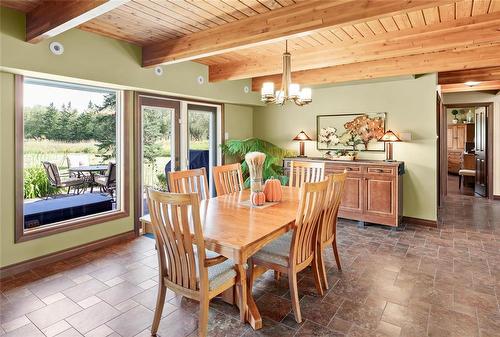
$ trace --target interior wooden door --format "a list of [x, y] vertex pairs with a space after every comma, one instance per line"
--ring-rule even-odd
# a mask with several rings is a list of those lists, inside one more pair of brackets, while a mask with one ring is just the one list
[[476, 164], [475, 189], [475, 193], [481, 196], [486, 197], [487, 195], [488, 175], [487, 164], [488, 166], [487, 157], [487, 118], [486, 109], [483, 107], [475, 109], [475, 158]]

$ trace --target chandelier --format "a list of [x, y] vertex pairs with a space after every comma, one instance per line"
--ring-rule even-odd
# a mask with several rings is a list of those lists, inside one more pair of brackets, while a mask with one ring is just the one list
[[283, 70], [281, 86], [280, 90], [274, 91], [274, 82], [264, 82], [261, 91], [261, 101], [268, 103], [273, 103], [283, 105], [288, 101], [292, 101], [299, 106], [303, 106], [312, 102], [311, 93], [311, 88], [304, 88], [300, 89], [300, 85], [296, 83], [292, 83], [291, 74], [291, 55], [288, 51], [288, 45], [286, 40], [286, 49], [283, 55]]

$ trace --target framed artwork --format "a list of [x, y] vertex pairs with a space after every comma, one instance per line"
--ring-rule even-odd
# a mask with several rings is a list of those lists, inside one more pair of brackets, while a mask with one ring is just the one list
[[320, 115], [317, 116], [317, 150], [339, 150], [362, 151], [384, 151], [384, 143], [377, 140], [385, 133], [385, 126], [386, 112], [379, 113], [358, 113], [352, 114]]

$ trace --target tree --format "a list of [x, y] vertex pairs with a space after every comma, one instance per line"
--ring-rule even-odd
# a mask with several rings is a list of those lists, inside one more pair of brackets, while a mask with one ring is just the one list
[[104, 98], [103, 104], [98, 107], [98, 113], [95, 118], [94, 139], [98, 142], [97, 146], [100, 153], [100, 156], [107, 160], [116, 156], [116, 93], [107, 93]]
[[375, 117], [371, 118], [367, 115], [364, 115], [357, 117], [353, 120], [344, 124], [344, 128], [350, 133], [359, 137], [359, 138], [364, 145], [364, 149], [367, 150], [369, 142], [376, 140], [383, 136], [384, 132], [384, 120], [380, 117]]

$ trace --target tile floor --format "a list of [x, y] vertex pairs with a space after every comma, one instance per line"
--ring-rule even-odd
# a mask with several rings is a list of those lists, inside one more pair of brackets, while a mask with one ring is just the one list
[[[343, 271], [339, 272], [334, 265], [332, 251], [326, 252], [330, 289], [323, 297], [316, 296], [313, 280], [309, 271], [302, 273], [299, 283], [303, 323], [298, 325], [293, 319], [286, 277], [276, 284], [270, 272], [259, 279], [254, 288], [257, 304], [263, 316], [263, 330], [255, 331], [237, 319], [238, 310], [218, 300], [211, 302], [209, 329], [211, 336], [453, 336], [457, 337], [478, 336], [500, 336], [500, 203], [463, 196], [451, 196], [440, 213], [441, 224], [438, 229], [409, 226], [400, 232], [377, 226], [358, 228], [354, 222], [340, 221], [338, 232]], [[144, 237], [127, 243], [110, 247], [30, 271], [1, 281], [0, 335], [7, 337], [66, 336], [148, 336], [156, 298], [157, 264], [153, 240]], [[197, 303], [168, 293], [159, 336], [197, 336]]]

